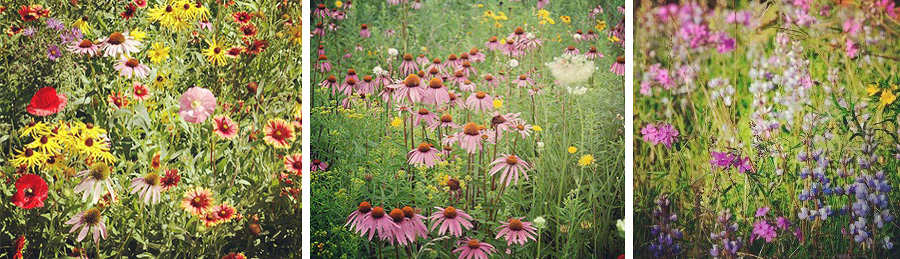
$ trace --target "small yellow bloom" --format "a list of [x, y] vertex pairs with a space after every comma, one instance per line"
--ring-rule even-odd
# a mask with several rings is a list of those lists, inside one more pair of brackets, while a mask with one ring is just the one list
[[545, 10], [546, 9], [542, 9], [537, 12], [537, 16], [541, 18], [547, 18], [549, 15], [549, 11]]
[[622, 39], [617, 38], [619, 37], [613, 36], [608, 38], [610, 40], [608, 41], [614, 42], [618, 42]]
[[560, 16], [561, 19], [564, 23], [569, 24], [571, 23], [571, 17], [569, 16]]
[[892, 104], [897, 98], [897, 96], [891, 91], [883, 91], [881, 95], [880, 102], [882, 107]]
[[394, 117], [391, 123], [391, 126], [394, 127], [400, 127], [402, 123], [402, 119], [399, 117]]
[[503, 100], [501, 99], [494, 99], [493, 102], [493, 107], [496, 109], [501, 108], [503, 104]]
[[480, 8], [484, 6], [483, 4], [477, 4], [477, 8], [478, 6]]
[[156, 42], [152, 44], [152, 49], [148, 51], [147, 55], [151, 60], [152, 62], [157, 63], [167, 59], [169, 56], [170, 48], [165, 46], [161, 43]]
[[578, 164], [581, 166], [586, 166], [594, 164], [595, 160], [596, 161], [592, 155], [588, 154], [587, 155], [583, 155], [578, 161]]
[[881, 92], [881, 89], [875, 84], [869, 84], [867, 90], [867, 92], [869, 96], [873, 96]]
[[427, 52], [428, 48], [424, 46], [422, 46], [421, 49], [422, 52]]
[[597, 26], [596, 24], [595, 28], [600, 31], [604, 30], [607, 26], [607, 24], [605, 20], [597, 20]]
[[576, 153], [578, 149], [577, 148], [573, 146], [569, 146], [567, 150], [570, 154], [572, 154]]
[[147, 36], [146, 32], [143, 31], [138, 28], [136, 28], [130, 32], [129, 35], [133, 37], [135, 40], [142, 41]]
[[335, 6], [339, 8], [343, 6], [343, 3], [342, 2], [338, 0], [339, 1], [335, 1]]

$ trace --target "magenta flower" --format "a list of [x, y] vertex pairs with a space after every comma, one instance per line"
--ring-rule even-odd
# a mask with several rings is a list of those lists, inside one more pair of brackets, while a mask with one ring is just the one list
[[625, 58], [620, 56], [621, 57], [617, 57], [616, 62], [613, 63], [609, 71], [619, 76], [624, 76], [625, 72]]
[[85, 238], [89, 232], [93, 232], [93, 238], [94, 242], [99, 244], [100, 238], [107, 239], [108, 235], [106, 227], [103, 219], [100, 210], [96, 208], [91, 208], [78, 214], [69, 220], [65, 222], [66, 224], [73, 225], [69, 232], [70, 233], [74, 232], [80, 228], [82, 229], [76, 239], [79, 242]]
[[494, 247], [487, 243], [480, 242], [475, 239], [471, 239], [466, 241], [461, 241], [462, 246], [452, 251], [455, 252], [460, 252], [458, 259], [488, 259], [489, 255], [493, 253]]
[[434, 148], [428, 143], [422, 142], [418, 147], [412, 150], [407, 153], [408, 161], [409, 165], [420, 166], [424, 166], [428, 168], [435, 166], [437, 162], [441, 161], [441, 158], [437, 156], [438, 151]]
[[652, 144], [652, 145], [656, 145], [662, 143], [669, 149], [675, 141], [679, 134], [678, 130], [674, 128], [671, 124], [665, 123], [660, 123], [655, 125], [651, 124], [646, 125], [641, 131], [643, 135], [643, 140]]
[[367, 202], [361, 202], [357, 210], [355, 210], [348, 216], [347, 221], [344, 226], [350, 225], [351, 228], [358, 226], [363, 220], [368, 213], [372, 211], [372, 206]]
[[369, 213], [362, 215], [362, 219], [357, 222], [356, 230], [362, 237], [368, 233], [368, 238], [370, 241], [377, 231], [380, 237], [387, 237], [387, 235], [400, 228], [389, 216], [388, 216], [383, 208], [379, 206], [375, 206]]
[[399, 68], [401, 74], [412, 74], [416, 73], [419, 69], [419, 65], [413, 59], [412, 55], [410, 54], [405, 54]]
[[362, 24], [361, 27], [359, 34], [359, 36], [363, 38], [367, 38], [371, 37], [371, 33], [368, 28], [368, 25], [366, 24]]
[[479, 91], [471, 94], [467, 99], [466, 103], [466, 107], [474, 111], [479, 112], [485, 112], [493, 110], [493, 98], [485, 92]]
[[763, 220], [761, 220], [754, 223], [754, 227], [752, 233], [752, 235], [755, 237], [751, 239], [754, 240], [757, 238], [764, 238], [768, 244], [769, 243], [776, 238], [777, 234], [774, 227], [773, 227]]
[[507, 187], [511, 182], [517, 185], [520, 173], [524, 176], [525, 180], [529, 179], [528, 175], [526, 172], [530, 167], [527, 162], [514, 155], [500, 154], [498, 158], [494, 160], [491, 164], [493, 166], [489, 173], [493, 176], [496, 173], [502, 171], [500, 178], [500, 182], [505, 184]]
[[727, 170], [727, 169], [731, 167], [733, 162], [735, 159], [734, 155], [730, 153], [726, 152], [720, 152], [712, 151], [711, 154], [712, 158], [709, 163], [713, 166], [721, 167]]
[[506, 222], [501, 222], [501, 226], [497, 228], [499, 231], [495, 238], [499, 239], [505, 235], [509, 246], [515, 243], [524, 246], [528, 239], [535, 240], [536, 228], [532, 226], [532, 223], [523, 221], [524, 217], [510, 219]]
[[192, 123], [201, 123], [209, 117], [215, 109], [217, 105], [216, 98], [210, 90], [198, 87], [192, 87], [183, 93], [179, 100], [180, 106], [179, 115], [186, 121]]
[[516, 85], [518, 87], [522, 87], [533, 86], [535, 83], [535, 81], [524, 74], [521, 74], [521, 75], [512, 81], [512, 83]]
[[431, 228], [433, 232], [440, 224], [440, 228], [438, 232], [439, 235], [444, 235], [444, 232], [454, 236], [462, 236], [463, 227], [467, 230], [472, 228], [473, 224], [469, 221], [473, 218], [461, 210], [456, 209], [451, 206], [446, 207], [448, 208], [434, 207], [440, 211], [437, 211], [429, 218], [434, 222]]
[[762, 217], [767, 215], [770, 210], [770, 207], [760, 207], [762, 208], [758, 208], [755, 214], [755, 217]]

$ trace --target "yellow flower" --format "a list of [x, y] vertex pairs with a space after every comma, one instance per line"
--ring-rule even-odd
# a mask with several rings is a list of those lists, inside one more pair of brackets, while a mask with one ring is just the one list
[[169, 47], [165, 47], [162, 43], [152, 43], [152, 49], [148, 51], [148, 56], [151, 60], [152, 62], [157, 63], [167, 59], [169, 56], [170, 49]]
[[578, 149], [577, 148], [573, 146], [569, 146], [567, 150], [570, 154], [572, 154], [576, 153]]
[[533, 125], [533, 130], [537, 132], [538, 132], [542, 131], [542, 127], [541, 127], [537, 125]]
[[548, 23], [553, 24], [555, 24], [555, 20], [552, 20], [554, 19], [548, 17], [547, 19], [546, 19]]
[[614, 42], [618, 42], [621, 40], [618, 37], [614, 36], [607, 38], [610, 40], [608, 41]]
[[569, 16], [560, 16], [561, 20], [565, 23], [567, 24], [571, 23], [571, 17]]
[[477, 8], [478, 6], [480, 8], [484, 6], [483, 4], [477, 4]]
[[422, 52], [427, 52], [428, 48], [424, 46], [422, 46], [421, 49]]
[[483, 14], [484, 17], [493, 17], [494, 15], [495, 14], [491, 11], [485, 11]]
[[394, 117], [394, 118], [391, 123], [391, 126], [394, 127], [400, 127], [402, 123], [402, 119], [399, 117]]
[[498, 23], [500, 22], [495, 22], [494, 26], [498, 28], [504, 27], [501, 25], [503, 24]]
[[133, 37], [135, 40], [142, 41], [145, 37], [146, 39], [146, 32], [142, 31], [138, 28], [136, 28], [130, 32], [129, 35]]
[[30, 169], [38, 166], [43, 164], [49, 158], [46, 154], [27, 148], [19, 152], [11, 162], [14, 166], [24, 166]]
[[897, 98], [897, 96], [891, 91], [883, 91], [881, 95], [880, 102], [881, 107], [883, 107], [892, 104]]
[[226, 49], [222, 41], [216, 41], [214, 38], [206, 41], [206, 43], [210, 46], [204, 50], [204, 54], [206, 55], [209, 62], [215, 65], [221, 66], [226, 64], [228, 56], [226, 54]]
[[91, 34], [92, 27], [91, 26], [86, 19], [86, 15], [84, 18], [76, 20], [73, 24], [73, 26], [78, 28], [84, 35], [87, 35]]
[[545, 10], [546, 9], [542, 9], [537, 12], [537, 16], [541, 18], [547, 18], [549, 15], [549, 11]]
[[581, 166], [585, 166], [594, 164], [595, 160], [596, 161], [592, 155], [588, 154], [587, 155], [580, 156], [582, 157], [578, 160], [578, 164]]
[[503, 104], [503, 100], [501, 99], [494, 99], [493, 102], [493, 107], [496, 109], [502, 107]]
[[339, 8], [343, 6], [343, 3], [342, 2], [338, 0], [339, 1], [335, 1], [335, 6]]
[[875, 84], [869, 84], [867, 90], [867, 92], [869, 96], [873, 96], [881, 92], [881, 89]]

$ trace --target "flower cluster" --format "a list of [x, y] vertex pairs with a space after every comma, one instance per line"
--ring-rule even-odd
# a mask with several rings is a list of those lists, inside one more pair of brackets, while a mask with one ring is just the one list
[[650, 253], [656, 258], [666, 258], [680, 255], [683, 251], [680, 240], [684, 238], [683, 230], [676, 228], [675, 224], [678, 222], [678, 215], [672, 210], [670, 201], [667, 195], [663, 195], [657, 198], [656, 203], [657, 207], [653, 209], [652, 217], [656, 223], [651, 227], [651, 235], [655, 237], [651, 242], [649, 248]]

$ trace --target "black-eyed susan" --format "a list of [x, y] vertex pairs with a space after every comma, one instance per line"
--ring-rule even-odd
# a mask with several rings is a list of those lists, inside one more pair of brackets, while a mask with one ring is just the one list
[[20, 137], [31, 136], [34, 138], [44, 135], [50, 134], [50, 127], [46, 123], [40, 122], [30, 121], [26, 127], [22, 128], [20, 133]]
[[207, 56], [207, 60], [211, 63], [215, 65], [220, 66], [227, 64], [227, 59], [230, 58], [226, 55], [227, 53], [226, 48], [224, 42], [216, 40], [215, 38], [210, 38], [212, 39], [206, 40], [207, 45], [210, 45], [202, 52]]
[[30, 143], [26, 145], [26, 147], [43, 153], [48, 155], [52, 155], [59, 154], [63, 148], [58, 142], [56, 137], [48, 134], [35, 139], [35, 140]]
[[21, 167], [25, 167], [30, 169], [35, 168], [42, 165], [47, 160], [48, 156], [45, 154], [34, 150], [29, 148], [25, 148], [19, 152], [11, 162], [11, 164]]

